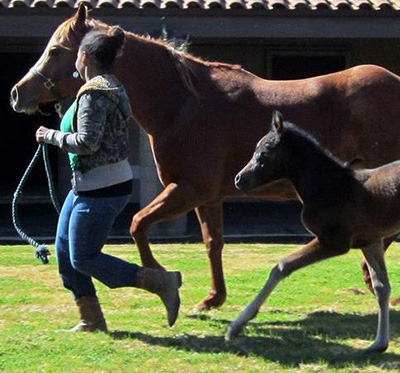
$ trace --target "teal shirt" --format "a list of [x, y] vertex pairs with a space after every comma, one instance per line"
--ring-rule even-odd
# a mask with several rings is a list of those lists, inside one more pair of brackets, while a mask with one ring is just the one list
[[[73, 118], [76, 111], [77, 105], [77, 100], [75, 100], [71, 105], [64, 115], [61, 121], [60, 126], [60, 131], [64, 133], [72, 133], [73, 122]], [[76, 167], [77, 162], [78, 158], [78, 155], [73, 153], [68, 153], [70, 165], [73, 171]]]

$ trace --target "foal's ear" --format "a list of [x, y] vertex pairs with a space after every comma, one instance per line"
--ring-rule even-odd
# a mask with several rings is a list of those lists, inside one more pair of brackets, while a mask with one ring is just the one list
[[87, 9], [86, 5], [82, 2], [80, 2], [76, 13], [75, 14], [74, 19], [75, 17], [75, 26], [77, 27], [81, 27], [85, 25], [85, 23], [87, 16]]
[[283, 130], [283, 117], [281, 113], [279, 111], [275, 110], [274, 109], [272, 116], [272, 125], [271, 123], [272, 128], [276, 131], [278, 135], [281, 135]]

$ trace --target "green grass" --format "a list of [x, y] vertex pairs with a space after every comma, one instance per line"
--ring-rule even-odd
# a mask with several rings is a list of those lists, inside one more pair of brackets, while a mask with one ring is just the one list
[[[228, 325], [263, 286], [270, 270], [278, 260], [296, 249], [298, 245], [231, 244], [224, 247], [224, 261], [229, 299], [221, 309], [198, 314], [193, 311], [195, 305], [209, 292], [210, 280], [208, 262], [202, 244], [152, 245], [155, 256], [169, 269], [180, 269], [185, 277], [181, 292], [182, 304], [180, 318], [173, 328], [166, 328], [165, 312], [157, 297], [137, 289], [108, 289], [100, 283], [96, 283], [110, 330], [109, 334], [98, 333], [90, 334], [64, 332], [78, 321], [75, 306], [68, 292], [62, 288], [53, 255], [50, 265], [45, 266], [34, 260], [29, 246], [0, 246], [0, 371], [9, 372], [224, 372], [398, 372], [400, 368], [400, 306], [391, 309], [391, 341], [387, 353], [364, 356], [357, 351], [372, 344], [377, 324], [377, 303], [364, 286], [359, 268], [361, 253], [355, 250], [342, 257], [329, 260], [295, 273], [278, 286], [255, 319], [249, 323], [243, 335], [229, 345], [224, 342], [224, 334]], [[388, 253], [387, 260], [393, 295], [400, 295], [400, 245], [395, 243]], [[106, 252], [134, 262], [140, 262], [134, 245], [106, 246]]]

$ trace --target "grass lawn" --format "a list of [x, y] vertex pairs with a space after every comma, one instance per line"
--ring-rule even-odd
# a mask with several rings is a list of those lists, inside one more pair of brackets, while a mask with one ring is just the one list
[[[33, 259], [32, 248], [27, 246], [0, 246], [0, 371], [11, 372], [276, 372], [400, 372], [400, 305], [391, 309], [391, 341], [387, 353], [364, 356], [356, 352], [372, 344], [377, 324], [377, 306], [374, 298], [364, 287], [359, 267], [361, 253], [355, 249], [345, 256], [329, 260], [295, 273], [279, 285], [256, 318], [249, 323], [243, 336], [228, 345], [223, 339], [227, 326], [256, 294], [267, 279], [269, 271], [279, 259], [296, 249], [298, 245], [233, 244], [225, 245], [224, 258], [228, 292], [227, 303], [220, 309], [198, 314], [193, 311], [195, 304], [208, 293], [210, 284], [209, 269], [204, 247], [200, 244], [152, 245], [156, 257], [169, 269], [181, 270], [184, 277], [184, 284], [181, 290], [182, 305], [180, 318], [173, 328], [166, 328], [165, 311], [157, 297], [137, 289], [109, 289], [97, 282], [98, 292], [110, 329], [110, 334], [65, 333], [78, 321], [75, 305], [59, 280], [54, 255], [50, 258], [51, 264], [46, 266]], [[393, 295], [400, 295], [400, 244], [395, 244], [386, 255]], [[134, 262], [140, 262], [134, 245], [108, 245], [104, 251]]]

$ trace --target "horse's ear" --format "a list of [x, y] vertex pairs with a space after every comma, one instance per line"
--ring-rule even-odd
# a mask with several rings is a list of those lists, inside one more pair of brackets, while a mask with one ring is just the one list
[[281, 135], [283, 128], [283, 116], [279, 111], [275, 110], [274, 109], [272, 116], [272, 128], [276, 131], [278, 135]]
[[87, 9], [86, 5], [82, 2], [80, 2], [76, 13], [75, 14], [74, 19], [75, 27], [80, 27], [84, 26], [87, 18]]

